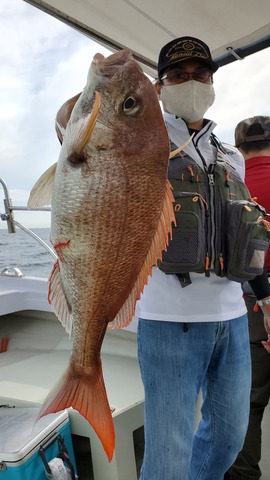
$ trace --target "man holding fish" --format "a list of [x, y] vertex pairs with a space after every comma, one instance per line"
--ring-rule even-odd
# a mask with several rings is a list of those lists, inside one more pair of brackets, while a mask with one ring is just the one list
[[[199, 264], [193, 254], [195, 249], [199, 250], [197, 238], [199, 234], [192, 226], [192, 218], [200, 213], [191, 206], [199, 203], [194, 193], [201, 192], [207, 201], [206, 227], [215, 207], [220, 200], [222, 186], [214, 187], [219, 181], [218, 175], [224, 167], [224, 183], [235, 185], [244, 179], [244, 159], [235, 148], [221, 143], [212, 133], [215, 123], [203, 117], [214, 100], [213, 74], [219, 67], [212, 59], [208, 46], [196, 38], [182, 37], [172, 41], [161, 49], [158, 64], [158, 77], [156, 89], [165, 111], [164, 118], [173, 149], [182, 144], [189, 136], [193, 135], [189, 144], [183, 148], [182, 154], [170, 160], [169, 176], [176, 199], [175, 210], [184, 215], [176, 216], [179, 229], [173, 229], [173, 238], [159, 268], [155, 268], [136, 309], [139, 318], [138, 335], [138, 351], [145, 391], [145, 451], [140, 480], [222, 480], [227, 469], [242, 447], [248, 422], [250, 385], [250, 356], [246, 309], [240, 281], [231, 281], [226, 276], [226, 254], [215, 262], [211, 239], [204, 266]], [[269, 287], [264, 274], [251, 282], [258, 299], [270, 298]], [[196, 403], [200, 389], [203, 397], [202, 418], [194, 435]], [[214, 221], [216, 229], [213, 241], [214, 248], [223, 221], [218, 217], [224, 213], [216, 207]], [[268, 299], [263, 306], [267, 328], [270, 333], [270, 303]]]
[[[58, 164], [45, 172], [32, 191], [29, 206], [37, 206], [49, 203], [52, 194], [52, 241], [58, 257], [50, 279], [49, 298], [53, 309], [68, 332], [74, 331], [73, 350], [68, 368], [43, 405], [41, 415], [73, 406], [90, 422], [99, 437], [110, 461], [114, 451], [114, 430], [103, 380], [100, 350], [107, 326], [120, 329], [131, 321], [137, 300], [139, 358], [145, 391], [145, 451], [140, 480], [221, 480], [242, 446], [248, 422], [250, 379], [250, 360], [246, 310], [242, 295], [240, 274], [227, 267], [228, 252], [223, 247], [225, 232], [225, 196], [247, 200], [249, 194], [242, 181], [244, 174], [244, 159], [234, 147], [222, 145], [212, 132], [215, 124], [203, 116], [214, 100], [213, 74], [219, 67], [212, 59], [208, 46], [198, 39], [183, 37], [168, 43], [160, 52], [156, 90], [164, 106], [166, 130], [155, 90], [127, 49], [106, 58], [99, 54], [94, 57], [84, 91], [63, 105], [57, 115], [57, 133], [62, 145]], [[250, 279], [263, 271], [263, 249], [252, 253]], [[202, 419], [194, 436], [196, 404], [200, 389], [203, 394]], [[258, 299], [269, 298], [270, 292], [261, 273], [260, 280], [264, 290], [256, 289], [256, 280], [251, 281]], [[270, 334], [270, 305], [267, 300], [262, 306]], [[168, 133], [173, 151], [168, 170], [169, 148]], [[217, 252], [216, 245], [223, 246]]]

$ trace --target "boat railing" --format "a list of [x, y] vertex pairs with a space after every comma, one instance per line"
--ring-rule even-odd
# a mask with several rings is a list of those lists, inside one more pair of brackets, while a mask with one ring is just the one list
[[2, 185], [4, 193], [4, 206], [5, 212], [3, 213], [0, 212], [0, 216], [1, 220], [7, 222], [7, 228], [9, 233], [16, 233], [16, 226], [23, 230], [28, 234], [47, 250], [54, 259], [57, 259], [57, 256], [51, 247], [32, 231], [14, 219], [14, 211], [51, 211], [51, 207], [28, 208], [27, 206], [22, 206], [12, 205], [12, 201], [9, 192], [6, 182], [0, 177], [0, 184]]

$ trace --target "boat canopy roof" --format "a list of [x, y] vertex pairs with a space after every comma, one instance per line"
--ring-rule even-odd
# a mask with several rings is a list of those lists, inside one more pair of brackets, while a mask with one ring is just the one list
[[159, 52], [162, 46], [175, 38], [187, 35], [199, 38], [209, 45], [213, 57], [221, 66], [249, 55], [270, 46], [270, 0], [264, 0], [198, 0], [30, 0], [24, 0], [73, 27], [109, 49], [113, 51], [125, 48], [131, 49], [135, 58], [141, 63], [146, 73], [156, 77], [156, 64]]

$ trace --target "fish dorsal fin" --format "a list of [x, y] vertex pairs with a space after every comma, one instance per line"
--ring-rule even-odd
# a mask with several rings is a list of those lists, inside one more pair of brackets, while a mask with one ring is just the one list
[[48, 300], [51, 305], [53, 311], [56, 315], [68, 334], [69, 334], [69, 338], [71, 337], [73, 321], [71, 308], [68, 302], [65, 294], [63, 290], [62, 283], [60, 275], [60, 269], [58, 259], [55, 263], [49, 279]]
[[27, 207], [30, 208], [40, 207], [51, 204], [52, 188], [55, 173], [56, 169], [57, 163], [55, 163], [46, 170], [37, 181], [31, 191], [28, 202]]
[[159, 222], [150, 247], [144, 262], [132, 290], [130, 294], [115, 318], [112, 322], [108, 324], [108, 329], [118, 329], [126, 327], [131, 321], [134, 315], [136, 302], [139, 299], [144, 287], [148, 281], [148, 276], [151, 275], [153, 266], [158, 264], [158, 259], [162, 259], [162, 251], [165, 250], [168, 245], [169, 237], [172, 238], [172, 223], [176, 224], [173, 206], [174, 198], [172, 192], [172, 187], [169, 181], [167, 179], [166, 188], [166, 192]]

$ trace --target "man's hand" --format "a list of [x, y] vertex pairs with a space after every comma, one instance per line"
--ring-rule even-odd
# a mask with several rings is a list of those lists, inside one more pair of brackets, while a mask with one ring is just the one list
[[268, 304], [260, 307], [263, 313], [264, 317], [264, 324], [267, 335], [267, 340], [261, 342], [269, 354], [270, 352], [270, 304]]
[[268, 339], [266, 340], [261, 342], [266, 350], [267, 350], [268, 353], [270, 353], [270, 334], [268, 334]]

